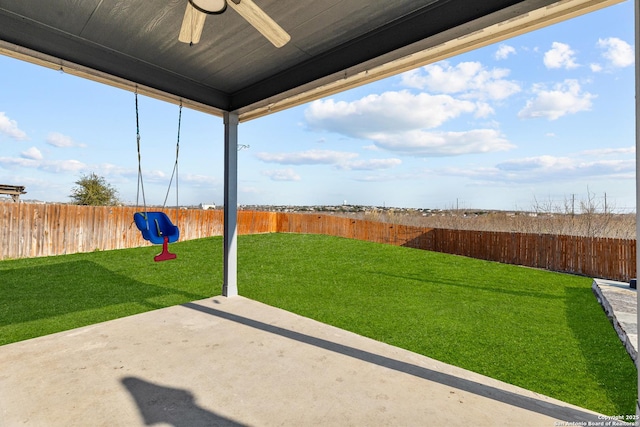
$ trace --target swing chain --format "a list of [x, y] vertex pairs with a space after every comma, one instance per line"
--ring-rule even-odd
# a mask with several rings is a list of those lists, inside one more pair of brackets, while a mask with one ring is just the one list
[[[176, 180], [176, 209], [180, 208], [179, 207], [178, 186], [178, 166], [180, 139], [181, 128], [182, 106], [183, 108], [182, 100], [180, 100], [179, 108], [179, 112], [177, 133], [176, 150], [176, 154], [174, 166], [165, 197], [163, 204], [163, 209], [165, 208], [169, 195], [174, 176]], [[176, 223], [178, 219], [178, 214], [176, 212]]]
[[[136, 134], [138, 161], [138, 185], [136, 199], [136, 206], [139, 206], [139, 199], [141, 193], [144, 207], [144, 217], [147, 218], [147, 213], [146, 200], [143, 179], [141, 160], [141, 140], [139, 119], [138, 89], [136, 85], [135, 96], [136, 130]], [[176, 224], [178, 220], [179, 198], [178, 183], [178, 167], [182, 112], [183, 102], [180, 98], [176, 148], [176, 156], [174, 166], [165, 197], [162, 208], [165, 209], [173, 180], [175, 175], [176, 195]], [[148, 219], [147, 221], [147, 229], [149, 229]]]

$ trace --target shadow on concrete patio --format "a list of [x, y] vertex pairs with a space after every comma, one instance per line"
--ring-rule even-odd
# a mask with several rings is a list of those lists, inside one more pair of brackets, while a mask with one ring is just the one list
[[122, 379], [122, 383], [132, 396], [146, 425], [154, 425], [158, 423], [168, 424], [174, 427], [208, 427], [212, 426], [231, 427], [242, 427], [246, 425], [218, 415], [198, 405], [192, 393], [187, 390], [163, 386], [134, 377], [127, 377]]
[[314, 346], [383, 367], [415, 376], [423, 379], [441, 384], [524, 409], [542, 414], [553, 418], [578, 422], [584, 421], [601, 422], [597, 415], [586, 411], [582, 411], [521, 395], [456, 376], [401, 361], [366, 351], [265, 323], [235, 314], [191, 302], [182, 306], [215, 316], [306, 344]]

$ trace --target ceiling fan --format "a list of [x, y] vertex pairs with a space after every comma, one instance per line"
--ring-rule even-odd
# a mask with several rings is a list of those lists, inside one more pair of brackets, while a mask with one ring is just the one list
[[290, 39], [290, 35], [251, 0], [188, 0], [187, 5], [178, 39], [181, 42], [192, 44], [198, 43], [202, 33], [207, 14], [221, 14], [230, 6], [250, 24], [256, 29], [275, 46], [279, 48], [285, 45]]

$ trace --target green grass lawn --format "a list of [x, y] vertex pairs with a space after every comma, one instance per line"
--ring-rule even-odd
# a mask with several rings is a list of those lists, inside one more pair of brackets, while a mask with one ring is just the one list
[[[637, 394], [636, 369], [590, 289], [592, 279], [412, 249], [318, 235], [272, 234], [239, 237], [239, 291], [241, 295], [556, 398], [609, 415], [633, 414]], [[170, 246], [179, 255], [176, 261], [154, 263], [152, 258], [159, 248], [152, 247], [0, 262], [0, 345], [7, 343], [220, 294], [222, 278], [222, 238], [211, 238], [178, 243]]]

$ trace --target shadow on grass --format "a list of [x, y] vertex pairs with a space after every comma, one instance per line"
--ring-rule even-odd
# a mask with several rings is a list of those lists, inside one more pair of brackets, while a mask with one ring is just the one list
[[[574, 371], [585, 377], [579, 381], [594, 386], [603, 399], [598, 401], [588, 392], [581, 397], [564, 395], [567, 400], [575, 397], [574, 404], [592, 408], [607, 407], [610, 415], [625, 415], [634, 413], [637, 394], [636, 384], [637, 372], [632, 361], [621, 344], [589, 287], [565, 285], [553, 291], [531, 288], [510, 289], [502, 287], [498, 279], [493, 283], [471, 280], [467, 283], [451, 280], [435, 275], [428, 278], [413, 274], [402, 274], [398, 275], [371, 271], [371, 275], [377, 274], [390, 277], [395, 282], [402, 280], [413, 280], [432, 289], [455, 288], [456, 294], [446, 294], [470, 302], [478, 298], [485, 301], [484, 295], [496, 294], [501, 308], [514, 315], [509, 319], [528, 325], [522, 329], [524, 341], [533, 340], [539, 344], [535, 351], [536, 359], [546, 359], [547, 363], [530, 365], [546, 369], [544, 377], [561, 369], [569, 375]], [[540, 317], [547, 309], [559, 313], [557, 324], [552, 324], [546, 317], [535, 323], [540, 325], [539, 332], [528, 326], [533, 318], [531, 309], [535, 309]], [[561, 361], [556, 362], [552, 355], [563, 356], [564, 351], [573, 352], [570, 364], [563, 365]], [[533, 348], [515, 340], [513, 349], [524, 348], [529, 352]], [[535, 390], [552, 395], [558, 390], [553, 385], [546, 389]], [[517, 370], [509, 370], [509, 375], [523, 375]], [[559, 328], [562, 332], [557, 335], [548, 328]], [[496, 308], [493, 304], [484, 313]], [[497, 374], [486, 373], [492, 377]], [[547, 349], [551, 345], [556, 347]]]
[[427, 279], [421, 276], [407, 274], [399, 275], [370, 270], [367, 274], [391, 277], [395, 279], [410, 280], [417, 281], [430, 285], [439, 285], [460, 288], [470, 292], [475, 291], [482, 291], [491, 293], [495, 293], [520, 297], [527, 297], [554, 300], [560, 300], [565, 298], [545, 292], [539, 292], [527, 290], [507, 289], [503, 287], [493, 286], [483, 286], [471, 279], [466, 284], [459, 281], [445, 279], [441, 277], [431, 276]]
[[136, 303], [151, 309], [160, 308], [164, 306], [153, 303], [151, 299], [172, 294], [180, 294], [191, 300], [201, 298], [201, 296], [155, 285], [150, 285], [113, 272], [94, 262], [82, 260], [54, 264], [0, 271], [1, 290], [4, 295], [0, 302], [0, 326], [16, 324], [78, 312], [129, 303]]
[[625, 407], [619, 409], [626, 414], [634, 414], [637, 395], [637, 389], [633, 394], [629, 392], [629, 388], [619, 386], [623, 383], [636, 384], [637, 368], [619, 340], [612, 325], [602, 320], [605, 314], [590, 289], [570, 287], [566, 289], [566, 311], [567, 323], [571, 330], [590, 372], [598, 383], [602, 384], [602, 388], [612, 402], [618, 402]]

